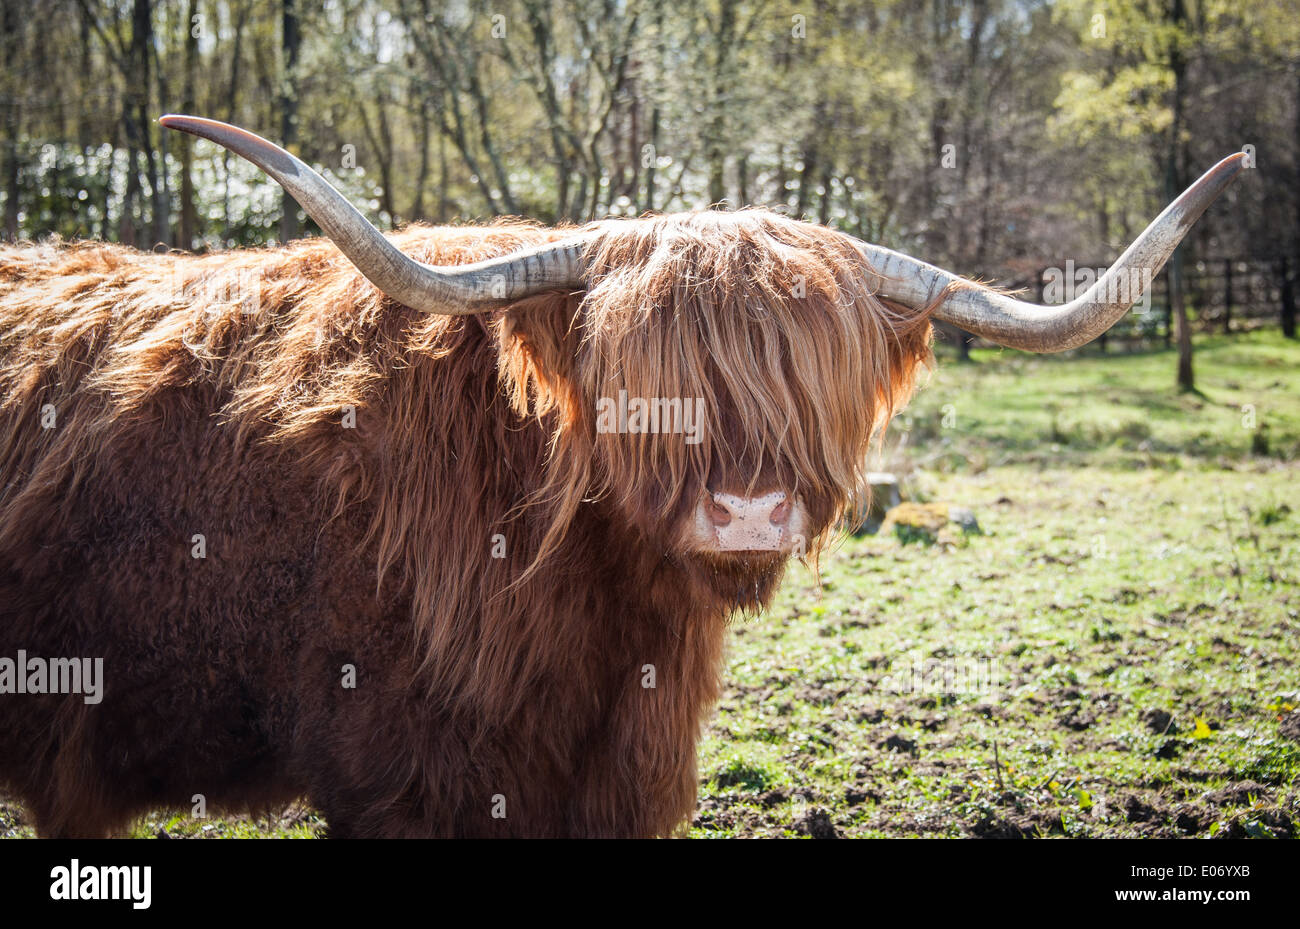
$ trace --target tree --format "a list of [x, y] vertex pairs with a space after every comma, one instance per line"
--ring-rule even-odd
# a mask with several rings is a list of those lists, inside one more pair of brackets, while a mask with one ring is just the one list
[[[295, 4], [297, 0], [282, 0], [281, 33], [282, 40], [283, 72], [280, 81], [281, 92], [279, 99], [281, 123], [281, 145], [290, 150], [296, 145], [298, 124], [299, 94], [297, 69], [301, 42], [300, 23]], [[288, 241], [298, 236], [300, 231], [298, 216], [299, 206], [287, 191], [282, 191], [281, 207], [280, 241]]]
[[[1187, 63], [1184, 42], [1188, 24], [1184, 0], [1167, 0], [1166, 20], [1169, 25], [1168, 60], [1173, 79], [1170, 108], [1172, 112], [1167, 145], [1165, 183], [1165, 200], [1172, 201], [1185, 187], [1184, 109], [1187, 90]], [[1169, 264], [1168, 275], [1169, 302], [1175, 323], [1178, 358], [1176, 382], [1181, 391], [1195, 390], [1191, 335], [1184, 297], [1183, 260], [1185, 249], [1180, 243]]]

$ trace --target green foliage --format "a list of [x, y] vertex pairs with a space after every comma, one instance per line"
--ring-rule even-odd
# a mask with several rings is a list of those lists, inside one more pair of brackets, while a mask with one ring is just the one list
[[[1295, 18], [1282, 0], [1239, 5], [1221, 0], [1190, 0], [1189, 26], [1170, 26], [1160, 4], [1123, 0], [940, 2], [830, 0], [801, 10], [758, 0], [503, 2], [488, 9], [461, 2], [426, 8], [409, 0], [357, 0], [299, 8], [301, 47], [291, 72], [278, 7], [245, 0], [151, 5], [147, 60], [138, 60], [130, 5], [56, 4], [17, 21], [5, 38], [6, 71], [0, 76], [0, 169], [19, 189], [6, 218], [23, 235], [62, 234], [201, 248], [275, 241], [282, 195], [253, 169], [205, 144], [163, 130], [153, 121], [162, 113], [188, 110], [241, 124], [280, 142], [329, 175], [381, 228], [413, 220], [480, 219], [511, 211], [549, 222], [697, 207], [716, 202], [777, 206], [985, 278], [1023, 283], [1026, 274], [1071, 255], [1100, 259], [1160, 206], [1165, 191], [1152, 157], [1171, 122], [1169, 51], [1183, 48], [1193, 63], [1187, 99], [1192, 170], [1250, 142], [1275, 161], [1248, 196], [1252, 209], [1210, 216], [1223, 241], [1266, 243], [1282, 234], [1295, 254], [1294, 195], [1286, 171], [1294, 103], [1276, 82], [1300, 57]], [[197, 224], [182, 243], [179, 219], [187, 197]]]

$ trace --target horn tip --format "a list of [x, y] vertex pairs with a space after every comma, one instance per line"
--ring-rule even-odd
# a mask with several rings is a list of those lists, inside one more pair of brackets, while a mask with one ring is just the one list
[[219, 121], [195, 116], [179, 114], [167, 114], [158, 118], [158, 124], [165, 128], [184, 132], [221, 142], [214, 134], [221, 133], [229, 135], [243, 136], [252, 135], [244, 130]]
[[1237, 152], [1223, 159], [1220, 163], [1219, 167], [1230, 169], [1234, 175], [1244, 167], [1245, 167], [1249, 159], [1249, 154], [1243, 151]]
[[1245, 152], [1237, 152], [1224, 158], [1206, 172], [1206, 177], [1224, 183], [1234, 179], [1242, 169], [1248, 166], [1250, 156]]
[[213, 130], [217, 130], [228, 127], [221, 123], [213, 120], [193, 116], [178, 114], [168, 114], [158, 118], [158, 124], [164, 128], [179, 131], [205, 138], [211, 138]]
[[158, 123], [165, 128], [182, 130], [183, 131], [187, 130], [187, 125], [195, 122], [199, 118], [182, 114], [166, 114], [158, 118]]

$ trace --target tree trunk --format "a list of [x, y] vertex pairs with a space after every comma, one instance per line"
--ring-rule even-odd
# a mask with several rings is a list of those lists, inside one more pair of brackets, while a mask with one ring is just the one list
[[[281, 145], [287, 150], [292, 150], [296, 143], [298, 114], [297, 60], [301, 41], [298, 16], [295, 7], [295, 0], [282, 0], [282, 47], [284, 71], [281, 77], [280, 111], [281, 119]], [[285, 242], [298, 237], [301, 231], [298, 219], [299, 204], [286, 191], [282, 191], [282, 213], [280, 227], [280, 241]]]
[[1284, 337], [1292, 339], [1296, 338], [1296, 308], [1294, 288], [1294, 271], [1287, 259], [1283, 258], [1280, 263], [1281, 303], [1281, 324]]
[[716, 31], [712, 38], [714, 43], [709, 106], [710, 116], [707, 132], [706, 148], [709, 171], [709, 201], [712, 206], [722, 206], [725, 200], [725, 165], [729, 108], [728, 100], [732, 80], [731, 67], [736, 27], [736, 0], [721, 0]]
[[4, 145], [4, 173], [5, 205], [3, 221], [3, 239], [13, 240], [18, 237], [19, 196], [20, 192], [19, 177], [19, 161], [16, 142], [16, 120], [11, 121], [7, 115], [6, 120], [6, 135]]
[[[155, 112], [146, 111], [142, 123], [150, 140], [149, 149], [157, 163], [153, 194], [154, 242], [169, 247], [174, 246], [175, 238], [172, 223], [172, 200], [170, 188], [170, 178], [167, 168], [167, 158], [172, 136], [177, 134], [164, 132], [161, 127], [155, 127]], [[164, 71], [151, 28], [150, 37], [146, 50], [152, 72], [156, 80], [156, 95], [154, 99], [161, 102], [172, 98], [167, 90]], [[156, 149], [151, 141], [156, 131], [158, 141]]]
[[417, 136], [419, 149], [418, 166], [415, 184], [415, 190], [410, 211], [410, 219], [417, 221], [424, 221], [424, 193], [427, 182], [429, 167], [430, 122], [428, 110], [428, 100], [418, 88], [415, 92], [420, 95], [418, 106], [419, 119]]
[[[1186, 13], [1183, 0], [1172, 0], [1169, 18], [1174, 33], [1171, 39], [1170, 65], [1174, 76], [1173, 115], [1170, 130], [1166, 171], [1166, 200], [1171, 203], [1184, 187], [1179, 156], [1180, 152], [1185, 92], [1186, 61], [1180, 43], [1186, 22]], [[1168, 271], [1169, 301], [1174, 320], [1178, 352], [1177, 385], [1181, 391], [1195, 391], [1191, 334], [1185, 303], [1183, 265], [1184, 248], [1181, 244], [1174, 252]]]
[[1195, 390], [1193, 366], [1193, 354], [1189, 321], [1186, 313], [1182, 264], [1183, 264], [1182, 250], [1181, 245], [1175, 252], [1171, 262], [1169, 274], [1169, 295], [1174, 314], [1178, 354], [1177, 383], [1180, 390], [1187, 391]]
[[785, 158], [785, 144], [779, 142], [777, 148], [777, 161], [774, 182], [776, 186], [775, 198], [783, 207], [788, 205], [788, 193], [786, 187], [788, 180], [788, 173]]
[[1224, 301], [1223, 330], [1224, 334], [1231, 334], [1232, 305], [1234, 300], [1233, 285], [1233, 259], [1224, 259], [1225, 280], [1224, 285]]
[[[818, 140], [817, 133], [821, 130], [815, 127], [803, 148], [803, 164], [798, 181], [795, 212], [796, 217], [802, 218], [811, 203], [812, 190], [819, 169]], [[820, 100], [815, 110], [814, 126], [819, 127], [824, 124], [826, 116], [824, 104]]]
[[150, 131], [151, 119], [150, 111], [151, 57], [153, 38], [151, 0], [135, 0], [132, 13], [131, 77], [129, 81], [129, 92], [132, 103], [131, 119], [135, 126], [136, 153], [143, 154], [146, 174], [150, 190], [150, 223], [146, 227], [141, 216], [141, 238], [148, 237], [147, 246], [169, 245], [168, 206], [160, 177], [160, 168]]
[[359, 100], [356, 106], [371, 153], [378, 167], [380, 179], [380, 210], [389, 217], [389, 222], [394, 226], [399, 222], [393, 196], [393, 147], [383, 92], [375, 93], [376, 117], [374, 123], [370, 120], [366, 104]]
[[653, 211], [655, 207], [655, 196], [658, 147], [660, 140], [660, 126], [661, 114], [659, 106], [655, 104], [651, 114], [651, 121], [648, 158], [645, 167], [645, 187], [644, 198], [640, 212]]
[[[180, 133], [176, 142], [180, 145], [181, 175], [181, 202], [178, 241], [179, 247], [189, 250], [193, 250], [197, 234], [197, 216], [193, 175], [193, 138], [187, 133]], [[195, 113], [195, 91], [198, 56], [198, 41], [194, 19], [197, 13], [198, 0], [188, 0], [184, 26], [186, 30], [182, 108], [185, 113]]]
[[[243, 43], [244, 28], [247, 20], [248, 6], [241, 5], [235, 17], [231, 56], [231, 62], [226, 95], [227, 113], [226, 122], [230, 123], [234, 121], [238, 101], [239, 79], [241, 72], [241, 55]], [[223, 209], [223, 229], [229, 230], [231, 225], [230, 204], [230, 152], [223, 147], [221, 151], [223, 183], [222, 205]]]
[[[128, 128], [127, 179], [122, 211], [119, 220], [119, 241], [134, 248], [140, 240], [139, 221], [137, 214], [139, 197], [141, 190], [139, 179], [140, 175], [139, 154], [133, 130]], [[129, 115], [125, 121], [129, 127], [133, 121]]]
[[128, 152], [128, 176], [119, 236], [123, 243], [138, 247], [147, 235], [143, 212], [140, 157], [141, 151], [148, 148], [147, 129], [143, 120], [147, 112], [147, 99], [148, 89], [146, 37], [150, 30], [151, 16], [148, 0], [133, 0], [131, 40], [125, 68], [126, 93], [124, 98], [123, 121], [127, 132]]
[[971, 361], [970, 348], [974, 338], [966, 331], [959, 329], [955, 329], [956, 342], [957, 344], [959, 361], [963, 363], [968, 363]]
[[446, 222], [450, 211], [448, 165], [446, 146], [446, 135], [440, 132], [439, 137], [439, 205], [437, 218], [439, 222]]
[[[5, 200], [3, 223], [3, 238], [14, 241], [18, 236], [19, 194], [20, 196], [18, 142], [20, 110], [15, 93], [6, 92], [3, 101], [3, 161]], [[0, 0], [0, 41], [5, 62], [12, 61], [20, 43], [18, 13], [14, 0]], [[16, 91], [15, 87], [6, 87], [5, 91]]]
[[[1282, 314], [1281, 321], [1284, 337], [1296, 339], [1296, 315], [1294, 293], [1294, 281], [1300, 270], [1293, 266], [1289, 267], [1285, 258], [1282, 264], [1283, 287]], [[1295, 201], [1296, 211], [1292, 255], [1300, 250], [1300, 193], [1297, 193]], [[1293, 127], [1296, 145], [1300, 147], [1300, 74], [1296, 82], [1296, 102], [1297, 109]], [[1293, 181], [1295, 190], [1300, 192], [1300, 157], [1293, 157], [1294, 175]]]

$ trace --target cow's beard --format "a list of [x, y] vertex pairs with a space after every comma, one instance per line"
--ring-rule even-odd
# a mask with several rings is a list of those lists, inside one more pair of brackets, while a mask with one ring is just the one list
[[789, 560], [788, 554], [773, 552], [726, 552], [722, 553], [692, 553], [676, 557], [679, 568], [687, 575], [689, 587], [697, 593], [696, 601], [703, 599], [710, 607], [728, 617], [738, 614], [756, 614], [769, 605], [779, 587]]

